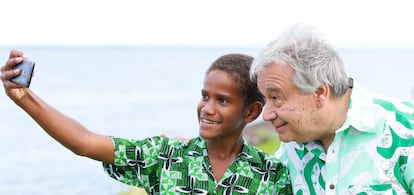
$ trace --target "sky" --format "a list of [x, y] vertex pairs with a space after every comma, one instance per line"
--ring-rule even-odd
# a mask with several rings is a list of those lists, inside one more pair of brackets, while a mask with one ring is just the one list
[[0, 2], [1, 9], [0, 14], [0, 45], [69, 45], [73, 46], [86, 45], [129, 45], [152, 46], [168, 45], [177, 46], [263, 46], [275, 39], [278, 35], [289, 27], [297, 23], [304, 23], [314, 25], [320, 29], [331, 44], [340, 47], [368, 47], [375, 48], [380, 47], [391, 48], [395, 47], [414, 48], [414, 14], [412, 1], [386, 0], [348, 0], [344, 1], [332, 0], [250, 0], [209, 0], [203, 1], [193, 0], [35, 0], [5, 0]]

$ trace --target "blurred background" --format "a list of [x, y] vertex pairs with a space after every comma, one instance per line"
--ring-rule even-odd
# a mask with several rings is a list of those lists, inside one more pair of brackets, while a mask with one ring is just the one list
[[[238, 52], [255, 56], [282, 31], [299, 22], [312, 24], [318, 27], [343, 58], [350, 75], [362, 85], [376, 92], [406, 100], [414, 100], [414, 63], [412, 59], [414, 55], [414, 28], [411, 21], [414, 16], [411, 1], [304, 1], [276, 1], [272, 0], [254, 1], [218, 0], [202, 1], [180, 0], [175, 1], [91, 0], [85, 1], [18, 0], [14, 1], [1, 1], [0, 64], [5, 63], [12, 48], [24, 51], [30, 59], [36, 61], [35, 74], [30, 88], [50, 104], [79, 121], [92, 130], [102, 134], [139, 139], [164, 133], [170, 136], [198, 136], [196, 106], [201, 96], [201, 89], [205, 70], [218, 57], [224, 54]], [[0, 96], [0, 151], [3, 157], [0, 163], [0, 194], [138, 194], [137, 189], [120, 183], [105, 175], [101, 163], [75, 155], [52, 139], [2, 92]], [[278, 147], [277, 135], [259, 119], [246, 130], [246, 139], [272, 154]]]

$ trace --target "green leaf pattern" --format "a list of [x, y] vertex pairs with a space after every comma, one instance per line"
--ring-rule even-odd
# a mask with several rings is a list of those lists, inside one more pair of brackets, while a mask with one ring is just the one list
[[289, 168], [294, 194], [399, 194], [414, 194], [414, 103], [388, 98], [364, 90], [358, 84], [354, 83], [350, 104], [345, 123], [336, 132], [334, 140], [326, 153], [319, 141], [314, 141], [302, 144], [294, 142], [282, 143], [281, 149], [276, 153], [276, 157]]
[[198, 137], [191, 140], [188, 145], [176, 140], [157, 136], [141, 140], [133, 140], [129, 139], [113, 138], [115, 150], [115, 165], [104, 163], [104, 169], [108, 175], [117, 180], [126, 184], [145, 188], [148, 193], [153, 194], [224, 194], [228, 193], [233, 194], [292, 194], [289, 176], [286, 168], [274, 157], [266, 154], [260, 150], [244, 142], [242, 151], [235, 160], [228, 168], [220, 181], [216, 182], [212, 173], [210, 162], [207, 155], [206, 145], [204, 139]]

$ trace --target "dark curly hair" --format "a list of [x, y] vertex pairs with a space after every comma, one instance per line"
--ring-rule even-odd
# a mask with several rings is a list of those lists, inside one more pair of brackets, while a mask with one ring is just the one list
[[243, 54], [239, 54], [236, 53], [224, 55], [215, 60], [206, 73], [207, 74], [213, 70], [219, 70], [224, 71], [230, 75], [235, 82], [239, 91], [239, 94], [243, 97], [245, 101], [245, 105], [249, 105], [257, 101], [261, 102], [264, 106], [264, 100], [261, 94], [258, 89], [256, 80], [252, 80], [249, 75], [250, 69], [253, 59], [253, 57]]

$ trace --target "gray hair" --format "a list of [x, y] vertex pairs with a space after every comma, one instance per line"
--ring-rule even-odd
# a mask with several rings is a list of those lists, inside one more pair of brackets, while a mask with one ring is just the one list
[[310, 93], [315, 91], [324, 84], [328, 84], [336, 97], [344, 94], [348, 87], [348, 77], [345, 71], [343, 62], [337, 53], [325, 40], [315, 27], [302, 24], [296, 24], [278, 37], [278, 39], [270, 43], [254, 60], [250, 71], [250, 75], [252, 79], [256, 78], [257, 74], [264, 70], [268, 65], [274, 63], [278, 64], [285, 63], [290, 65], [294, 71], [293, 82], [300, 91], [305, 94]]

